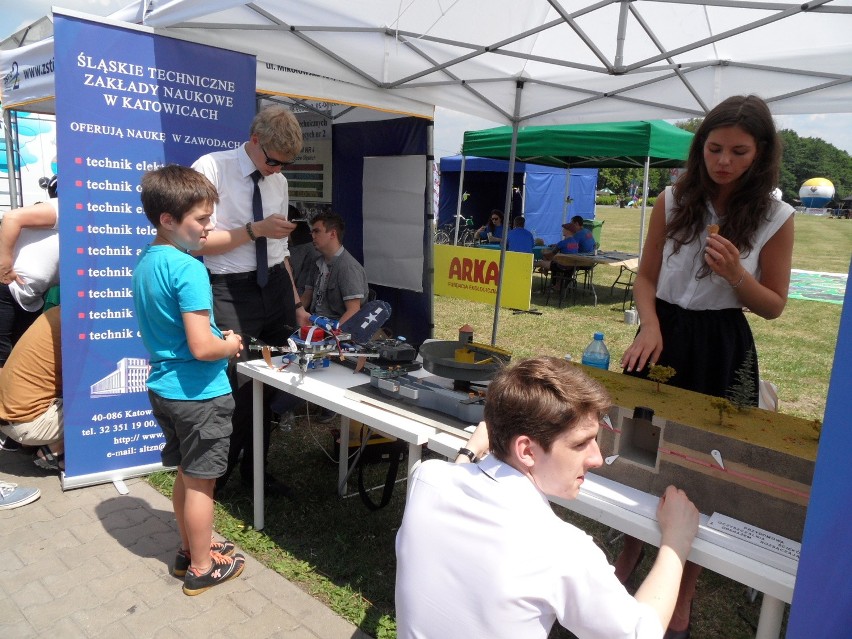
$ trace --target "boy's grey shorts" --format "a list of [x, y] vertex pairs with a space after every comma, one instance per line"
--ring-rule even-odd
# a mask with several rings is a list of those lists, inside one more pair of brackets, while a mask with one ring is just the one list
[[161, 452], [161, 459], [164, 466], [179, 466], [187, 476], [203, 479], [216, 479], [226, 472], [232, 426], [231, 419], [234, 409], [234, 401], [231, 394], [204, 400], [180, 400], [166, 399], [149, 390], [148, 394], [154, 415], [164, 434], [166, 442]]

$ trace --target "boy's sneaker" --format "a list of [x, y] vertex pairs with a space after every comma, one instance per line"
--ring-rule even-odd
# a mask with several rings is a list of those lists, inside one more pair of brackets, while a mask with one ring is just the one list
[[[185, 577], [188, 569], [191, 563], [191, 558], [189, 550], [179, 549], [177, 552], [174, 563], [173, 574], [177, 577]], [[218, 541], [211, 539], [210, 551], [228, 557], [233, 555], [235, 550], [235, 545], [231, 542], [227, 540], [222, 541]]]
[[216, 553], [211, 553], [212, 565], [208, 572], [197, 576], [192, 569], [188, 569], [185, 576], [183, 591], [186, 595], [193, 596], [200, 594], [212, 587], [233, 579], [240, 575], [245, 565], [245, 559], [243, 555], [237, 553], [229, 557]]
[[13, 509], [30, 503], [36, 500], [40, 497], [40, 492], [39, 488], [19, 487], [16, 483], [0, 482], [0, 510], [5, 509]]

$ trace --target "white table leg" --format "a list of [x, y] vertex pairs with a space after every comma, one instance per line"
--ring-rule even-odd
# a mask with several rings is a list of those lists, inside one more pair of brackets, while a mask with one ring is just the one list
[[782, 600], [764, 594], [755, 639], [779, 639], [785, 605]]
[[263, 442], [264, 438], [263, 419], [264, 415], [263, 406], [263, 390], [264, 384], [260, 380], [252, 379], [253, 403], [252, 407], [253, 415], [252, 429], [253, 447], [253, 484], [254, 506], [254, 526], [256, 530], [264, 529], [264, 467]]
[[343, 498], [348, 492], [347, 487], [348, 463], [350, 424], [350, 418], [341, 415], [340, 424], [339, 449], [338, 472], [338, 495]]
[[[413, 443], [409, 443], [408, 450], [408, 478], [410, 478], [413, 472], [421, 463], [422, 451], [422, 446]], [[407, 481], [407, 487], [411, 487], [411, 482]]]

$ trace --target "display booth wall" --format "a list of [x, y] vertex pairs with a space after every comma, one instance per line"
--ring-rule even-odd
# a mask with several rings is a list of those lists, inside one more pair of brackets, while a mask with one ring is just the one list
[[[362, 179], [365, 157], [382, 156], [426, 155], [428, 138], [432, 122], [422, 118], [409, 117], [386, 120], [333, 125], [332, 141], [333, 155], [333, 209], [344, 218], [346, 226], [344, 245], [360, 263], [364, 262], [363, 212], [362, 207], [363, 190]], [[378, 297], [392, 305], [391, 321], [385, 326], [395, 335], [401, 335], [417, 346], [430, 336], [432, 323], [430, 298], [432, 294], [431, 273], [423, 271], [423, 293], [373, 285]], [[424, 193], [424, 217], [423, 232], [424, 252], [430, 248], [427, 221], [428, 202]]]
[[[521, 190], [513, 195], [512, 217], [522, 214], [526, 217], [525, 227], [547, 243], [555, 243], [561, 239], [561, 224], [576, 214], [588, 219], [595, 218], [595, 191], [598, 174], [598, 169], [571, 169], [568, 187], [569, 206], [564, 213], [564, 206], [567, 169], [520, 162], [516, 162], [513, 182], [514, 188]], [[492, 209], [502, 210], [505, 205], [505, 192], [508, 179], [508, 161], [469, 156], [465, 158], [462, 191], [471, 195], [461, 205], [461, 214], [473, 219], [475, 229], [486, 224]], [[462, 156], [449, 156], [440, 159], [440, 179], [438, 225], [452, 224], [457, 210], [461, 176]]]

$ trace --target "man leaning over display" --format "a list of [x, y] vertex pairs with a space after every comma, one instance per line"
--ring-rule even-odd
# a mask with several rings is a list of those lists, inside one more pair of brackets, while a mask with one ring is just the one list
[[498, 372], [488, 389], [484, 420], [458, 455], [456, 465], [440, 460], [425, 461], [413, 472], [402, 523], [397, 536], [396, 618], [398, 639], [546, 638], [556, 621], [577, 636], [613, 639], [661, 638], [675, 607], [682, 570], [698, 528], [698, 511], [681, 490], [669, 485], [659, 503], [657, 517], [661, 531], [660, 549], [650, 573], [633, 597], [618, 580], [606, 556], [589, 535], [556, 516], [547, 498], [576, 499], [587, 472], [604, 463], [595, 438], [611, 403], [603, 387], [569, 362], [551, 356], [522, 361]]

